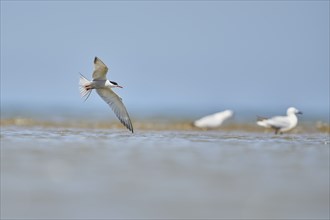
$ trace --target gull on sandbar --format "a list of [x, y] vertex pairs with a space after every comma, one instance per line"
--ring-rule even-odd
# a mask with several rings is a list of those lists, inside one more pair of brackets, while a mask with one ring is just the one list
[[257, 117], [257, 125], [267, 128], [271, 128], [275, 130], [275, 134], [286, 132], [291, 130], [297, 126], [298, 121], [297, 114], [302, 114], [302, 112], [297, 109], [293, 107], [291, 107], [287, 109], [287, 116], [277, 116], [270, 118], [261, 117]]
[[214, 128], [218, 127], [222, 125], [224, 121], [232, 117], [234, 113], [232, 110], [226, 110], [221, 112], [220, 112], [205, 116], [195, 121], [194, 121], [193, 125], [199, 128], [206, 128], [204, 129], [210, 128]]

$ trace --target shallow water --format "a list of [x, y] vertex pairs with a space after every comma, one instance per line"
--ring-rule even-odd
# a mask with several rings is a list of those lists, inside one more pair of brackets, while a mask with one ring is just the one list
[[302, 132], [279, 135], [267, 132], [226, 129], [222, 130], [208, 131], [189, 129], [139, 129], [133, 135], [123, 129], [102, 127], [90, 128], [83, 126], [48, 126], [44, 124], [23, 125], [11, 124], [2, 124], [1, 131], [1, 218], [89, 218], [200, 218], [291, 218], [304, 219], [329, 218], [329, 132]]

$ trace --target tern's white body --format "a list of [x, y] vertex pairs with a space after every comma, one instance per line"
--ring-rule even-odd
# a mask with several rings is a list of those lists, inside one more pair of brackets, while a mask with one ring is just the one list
[[79, 83], [81, 96], [88, 98], [92, 90], [95, 89], [100, 96], [112, 109], [120, 121], [124, 125], [133, 133], [133, 127], [127, 111], [121, 99], [117, 94], [113, 92], [112, 88], [117, 88], [115, 87], [123, 88], [116, 83], [117, 82], [109, 81], [106, 77], [108, 70], [108, 68], [99, 58], [95, 57], [94, 61], [94, 65], [93, 80], [91, 81], [87, 80], [84, 76], [81, 75]]
[[296, 127], [298, 123], [298, 119], [296, 115], [297, 114], [302, 114], [300, 111], [293, 107], [291, 107], [287, 109], [287, 116], [277, 116], [267, 119], [269, 118], [259, 118], [257, 122], [258, 125], [264, 127], [268, 128], [272, 128], [274, 129], [276, 134], [279, 132], [281, 133], [289, 131]]
[[203, 117], [199, 119], [194, 122], [194, 126], [201, 128], [214, 128], [218, 127], [222, 125], [224, 121], [232, 117], [233, 115], [233, 111], [229, 110], [225, 110], [225, 111], [220, 112]]

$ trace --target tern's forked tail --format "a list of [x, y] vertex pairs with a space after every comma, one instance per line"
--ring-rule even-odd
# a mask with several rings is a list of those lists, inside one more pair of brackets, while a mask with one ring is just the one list
[[79, 84], [79, 88], [81, 97], [85, 97], [86, 95], [85, 101], [87, 100], [90, 95], [92, 91], [93, 90], [87, 87], [89, 86], [91, 82], [85, 78], [81, 73], [80, 75]]

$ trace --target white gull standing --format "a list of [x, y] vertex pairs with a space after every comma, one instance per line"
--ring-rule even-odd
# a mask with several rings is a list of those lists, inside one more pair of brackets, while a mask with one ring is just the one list
[[233, 112], [232, 110], [227, 110], [220, 112], [205, 116], [193, 122], [194, 126], [201, 128], [214, 128], [218, 127], [222, 125], [224, 121], [232, 117], [234, 113]]
[[133, 127], [130, 118], [121, 98], [114, 92], [113, 92], [112, 88], [123, 88], [113, 81], [109, 81], [106, 77], [108, 71], [108, 67], [97, 57], [95, 57], [94, 62], [94, 70], [92, 75], [93, 79], [92, 81], [87, 80], [84, 76], [80, 74], [79, 87], [81, 96], [84, 97], [86, 96], [86, 101], [93, 89], [96, 89], [96, 91], [99, 95], [112, 109], [116, 115], [123, 125], [133, 133]]
[[302, 112], [297, 109], [293, 107], [291, 107], [287, 109], [287, 116], [277, 116], [270, 118], [258, 117], [257, 122], [258, 125], [263, 127], [275, 129], [275, 134], [286, 132], [291, 130], [297, 126], [298, 120], [296, 114], [302, 114]]

